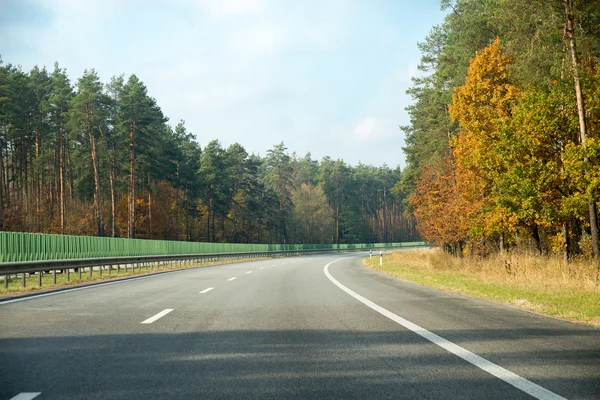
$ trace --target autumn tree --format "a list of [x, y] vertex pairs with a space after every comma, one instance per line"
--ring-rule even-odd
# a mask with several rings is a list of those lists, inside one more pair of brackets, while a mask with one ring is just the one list
[[439, 246], [446, 246], [462, 255], [462, 245], [468, 238], [470, 226], [469, 221], [465, 220], [465, 211], [467, 203], [459, 190], [457, 183], [455, 164], [449, 158], [434, 166], [426, 166], [417, 185], [417, 190], [409, 197], [418, 222], [417, 228], [425, 240]]
[[[507, 227], [502, 224], [506, 220], [505, 209], [496, 202], [499, 193], [497, 183], [505, 173], [506, 165], [498, 153], [502, 145], [502, 136], [511, 119], [511, 109], [516, 100], [517, 90], [511, 83], [508, 68], [511, 59], [504, 54], [498, 37], [491, 45], [480, 51], [470, 64], [464, 85], [456, 88], [452, 103], [449, 107], [450, 116], [460, 125], [460, 133], [452, 140], [453, 152], [457, 165], [459, 184], [465, 197], [485, 199], [481, 207], [481, 214], [478, 222], [480, 231], [487, 235], [495, 234], [499, 236], [502, 251], [504, 240], [504, 232]], [[537, 227], [535, 220], [527, 222], [535, 234]]]

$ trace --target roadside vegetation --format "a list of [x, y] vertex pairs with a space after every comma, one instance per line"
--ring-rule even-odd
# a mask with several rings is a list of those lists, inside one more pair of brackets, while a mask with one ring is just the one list
[[[503, 301], [529, 301], [532, 308], [570, 317], [593, 297], [592, 285], [600, 283], [600, 241], [598, 218], [600, 195], [600, 2], [580, 0], [533, 0], [526, 2], [503, 0], [442, 0], [442, 6], [448, 13], [443, 23], [433, 28], [423, 43], [419, 44], [422, 56], [419, 68], [423, 73], [409, 91], [415, 102], [407, 108], [411, 118], [410, 124], [405, 126], [407, 166], [403, 172], [402, 189], [407, 193], [405, 207], [417, 218], [417, 228], [425, 240], [455, 257], [436, 251], [427, 256], [423, 267], [403, 270], [444, 285], [459, 279], [461, 290], [480, 295], [482, 284], [495, 283], [515, 293], [503, 295]], [[532, 293], [548, 292], [546, 298], [563, 293], [547, 304]], [[592, 318], [594, 313], [588, 309], [582, 319]], [[394, 263], [406, 265], [397, 258], [406, 255], [394, 255]], [[425, 278], [430, 271], [436, 271], [436, 277]]]
[[384, 255], [382, 268], [379, 264], [379, 257], [367, 258], [365, 262], [367, 266], [395, 277], [432, 287], [512, 305], [541, 314], [590, 324], [600, 327], [600, 291], [595, 282], [596, 271], [593, 264], [584, 260], [576, 260], [566, 263], [559, 257], [514, 252], [503, 256], [497, 254], [483, 258], [474, 256], [457, 258], [438, 248], [424, 250], [402, 251]]

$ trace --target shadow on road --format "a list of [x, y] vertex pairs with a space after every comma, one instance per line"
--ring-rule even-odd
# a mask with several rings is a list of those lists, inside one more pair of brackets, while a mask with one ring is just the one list
[[[524, 399], [529, 397], [520, 391], [427, 342], [410, 332], [372, 332], [328, 331], [268, 331], [251, 330], [247, 331], [215, 331], [192, 333], [141, 333], [126, 335], [112, 335], [0, 339], [0, 399], [8, 399], [23, 391], [42, 391], [44, 399], [58, 398], [149, 399], [181, 398], [306, 399], [434, 398], [441, 399]], [[522, 360], [526, 360], [535, 383], [573, 399], [596, 398], [600, 392], [600, 354], [596, 352], [573, 352], [555, 349], [538, 353], [504, 355], [508, 368]], [[533, 336], [558, 335], [562, 332], [531, 332]], [[594, 330], [584, 330], [577, 335], [598, 335]], [[501, 330], [495, 334], [498, 339], [506, 337]], [[459, 336], [461, 332], [448, 332], [448, 336]]]

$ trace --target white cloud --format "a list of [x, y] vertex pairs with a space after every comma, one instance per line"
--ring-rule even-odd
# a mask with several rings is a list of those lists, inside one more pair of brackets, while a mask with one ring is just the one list
[[354, 138], [360, 141], [379, 140], [394, 138], [399, 135], [399, 129], [393, 122], [386, 118], [378, 118], [369, 116], [362, 119], [355, 127], [353, 131]]

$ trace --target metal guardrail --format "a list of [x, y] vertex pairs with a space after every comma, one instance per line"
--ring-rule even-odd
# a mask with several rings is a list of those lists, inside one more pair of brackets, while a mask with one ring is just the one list
[[[52, 284], [56, 284], [56, 271], [63, 271], [66, 275], [66, 280], [70, 281], [70, 272], [78, 273], [80, 281], [82, 277], [83, 271], [87, 267], [89, 278], [93, 276], [94, 268], [98, 268], [100, 278], [106, 270], [109, 276], [115, 269], [119, 274], [122, 268], [127, 272], [130, 268], [133, 273], [141, 268], [152, 269], [172, 269], [175, 262], [175, 268], [182, 267], [184, 263], [195, 263], [199, 264], [209, 261], [242, 259], [263, 258], [343, 252], [365, 251], [369, 249], [359, 248], [357, 249], [319, 249], [297, 250], [287, 250], [256, 252], [219, 253], [209, 254], [165, 255], [122, 257], [111, 257], [55, 260], [12, 262], [0, 263], [0, 276], [4, 275], [4, 289], [8, 288], [8, 282], [11, 275], [21, 275], [22, 287], [26, 287], [26, 274], [37, 274], [38, 280], [38, 286], [42, 287], [42, 279], [44, 272], [52, 274]], [[399, 246], [404, 248], [412, 246]], [[395, 246], [390, 248], [398, 248]]]
[[82, 277], [83, 269], [88, 268], [90, 277], [92, 277], [94, 267], [98, 267], [100, 278], [105, 270], [109, 275], [116, 270], [118, 274], [122, 268], [129, 269], [134, 273], [143, 267], [160, 270], [162, 268], [173, 268], [172, 264], [177, 263], [176, 267], [182, 267], [185, 262], [201, 263], [209, 261], [260, 258], [338, 252], [338, 249], [317, 249], [313, 250], [299, 250], [256, 252], [176, 255], [97, 258], [14, 262], [0, 263], [0, 275], [4, 275], [4, 288], [7, 289], [10, 275], [21, 275], [22, 281], [22, 287], [26, 287], [26, 274], [32, 274], [37, 273], [38, 279], [38, 286], [42, 287], [42, 277], [44, 272], [52, 272], [53, 284], [56, 284], [56, 271], [64, 271], [69, 282], [71, 270], [79, 274], [79, 281]]

